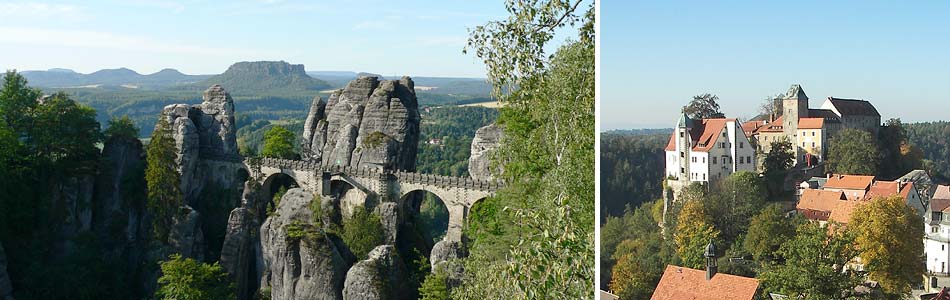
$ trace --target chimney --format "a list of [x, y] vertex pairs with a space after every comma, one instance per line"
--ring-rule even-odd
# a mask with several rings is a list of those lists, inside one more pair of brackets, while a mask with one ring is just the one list
[[716, 250], [713, 244], [712, 239], [707, 246], [704, 255], [706, 258], [706, 279], [707, 281], [711, 280], [718, 270], [716, 258]]

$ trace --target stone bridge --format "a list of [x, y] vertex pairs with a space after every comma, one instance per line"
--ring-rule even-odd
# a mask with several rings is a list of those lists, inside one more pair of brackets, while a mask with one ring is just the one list
[[322, 166], [317, 162], [271, 158], [245, 159], [236, 156], [232, 157], [216, 156], [203, 158], [225, 163], [240, 164], [250, 177], [261, 181], [262, 190], [269, 191], [277, 178], [283, 175], [290, 176], [298, 186], [321, 196], [329, 196], [343, 186], [360, 191], [365, 197], [367, 206], [384, 202], [397, 202], [402, 217], [408, 212], [417, 210], [419, 203], [409, 203], [411, 193], [421, 191], [432, 193], [440, 199], [447, 209], [449, 217], [446, 239], [452, 241], [461, 241], [461, 234], [469, 211], [475, 203], [494, 194], [496, 190], [502, 186], [498, 181], [436, 175], [411, 172], [385, 170], [378, 168], [361, 168], [337, 166]]

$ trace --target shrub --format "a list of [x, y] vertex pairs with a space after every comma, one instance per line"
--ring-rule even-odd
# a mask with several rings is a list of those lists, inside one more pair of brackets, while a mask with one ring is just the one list
[[383, 244], [383, 228], [378, 216], [366, 210], [362, 207], [358, 207], [350, 218], [344, 221], [342, 238], [344, 242], [354, 255], [360, 260], [366, 259], [370, 251], [378, 245]]

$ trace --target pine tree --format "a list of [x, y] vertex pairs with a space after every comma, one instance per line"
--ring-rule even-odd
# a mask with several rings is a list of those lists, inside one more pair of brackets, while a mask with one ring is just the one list
[[172, 225], [175, 211], [183, 204], [183, 197], [180, 188], [180, 177], [175, 160], [177, 156], [176, 149], [170, 126], [164, 118], [160, 118], [147, 149], [147, 159], [146, 176], [148, 195], [148, 205], [149, 211], [152, 215], [153, 231], [159, 241], [166, 241]]

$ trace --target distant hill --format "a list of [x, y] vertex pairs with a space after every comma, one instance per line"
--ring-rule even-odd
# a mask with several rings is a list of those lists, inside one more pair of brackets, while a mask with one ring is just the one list
[[239, 62], [232, 65], [222, 74], [214, 76], [196, 84], [202, 87], [206, 87], [215, 84], [220, 84], [228, 91], [235, 94], [256, 94], [279, 90], [283, 92], [312, 91], [318, 91], [327, 89], [331, 87], [327, 82], [308, 76], [302, 64], [292, 64], [282, 61], [258, 61], [254, 62]]
[[88, 74], [79, 73], [69, 69], [55, 68], [44, 71], [24, 71], [20, 73], [29, 81], [32, 86], [50, 88], [83, 87], [125, 86], [129, 88], [139, 88], [156, 89], [179, 84], [188, 84], [207, 79], [211, 75], [187, 75], [173, 69], [164, 69], [153, 74], [143, 75], [133, 70], [127, 68], [105, 69]]
[[610, 130], [603, 133], [610, 135], [620, 135], [624, 136], [637, 135], [649, 135], [662, 134], [667, 135], [674, 131], [672, 128], [650, 128], [646, 129], [620, 129]]
[[[491, 87], [485, 78], [443, 77], [418, 77], [410, 75], [413, 79], [417, 88], [417, 92], [426, 93], [448, 95], [446, 94], [461, 95], [488, 96], [491, 91]], [[306, 73], [313, 77], [328, 82], [334, 88], [342, 88], [345, 84], [359, 76], [378, 76], [384, 79], [398, 79], [402, 76], [381, 76], [375, 73], [363, 72], [341, 71], [312, 71]]]

